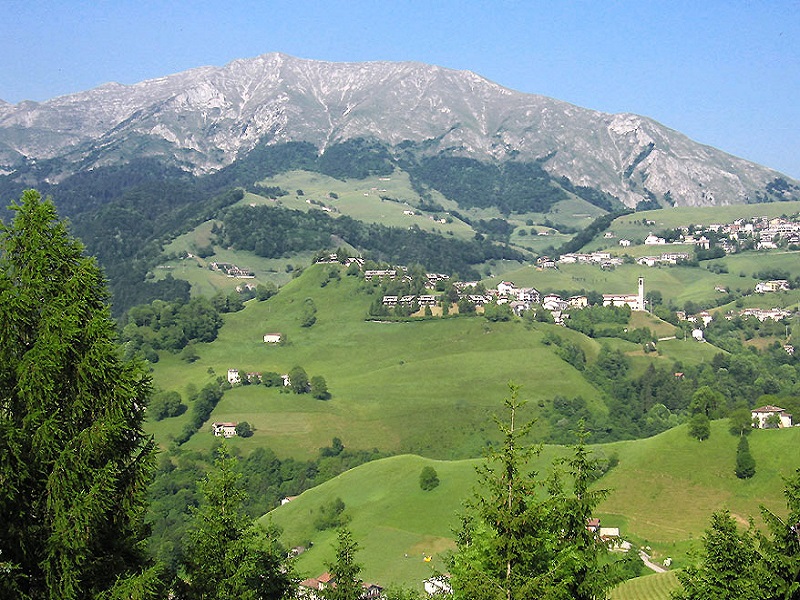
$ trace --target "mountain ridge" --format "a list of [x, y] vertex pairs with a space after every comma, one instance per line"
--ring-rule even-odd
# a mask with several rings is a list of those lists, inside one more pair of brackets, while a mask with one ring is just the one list
[[[108, 83], [88, 91], [62, 96], [40, 103], [0, 104], [0, 171], [13, 177], [19, 165], [42, 159], [62, 159], [64, 166], [50, 177], [56, 180], [71, 172], [127, 161], [136, 156], [156, 156], [195, 173], [209, 173], [234, 162], [266, 138], [271, 143], [306, 140], [322, 151], [329, 145], [355, 138], [372, 138], [393, 147], [408, 141], [418, 145], [421, 153], [465, 156], [483, 161], [540, 160], [554, 177], [566, 176], [577, 185], [600, 188], [632, 207], [642, 200], [659, 200], [662, 204], [697, 205], [732, 204], [757, 200], [770, 182], [783, 177], [780, 173], [699, 143], [646, 117], [628, 113], [608, 114], [539, 95], [516, 92], [468, 71], [459, 71], [413, 62], [334, 63], [271, 53], [248, 59], [237, 59], [221, 67], [206, 66], [130, 85]], [[793, 181], [784, 199], [794, 198], [800, 191]]]

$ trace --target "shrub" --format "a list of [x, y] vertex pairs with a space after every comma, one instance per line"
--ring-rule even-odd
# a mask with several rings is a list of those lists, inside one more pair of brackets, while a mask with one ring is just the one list
[[420, 488], [425, 491], [429, 491], [435, 489], [440, 483], [436, 470], [432, 466], [427, 466], [422, 469], [419, 479]]

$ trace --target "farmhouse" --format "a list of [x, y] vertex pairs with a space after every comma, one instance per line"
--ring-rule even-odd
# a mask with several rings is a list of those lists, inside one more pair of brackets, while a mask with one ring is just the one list
[[775, 427], [776, 428], [792, 427], [792, 415], [788, 413], [782, 408], [772, 405], [767, 405], [752, 410], [751, 414], [753, 422], [753, 426], [762, 429]]
[[212, 424], [212, 430], [215, 436], [218, 437], [231, 438], [237, 435], [236, 432], [236, 428], [237, 424], [232, 422], [216, 422]]
[[364, 276], [367, 281], [370, 281], [374, 278], [380, 278], [387, 277], [391, 279], [395, 279], [397, 272], [393, 269], [385, 269], [383, 270], [367, 270], [364, 272]]
[[644, 245], [662, 245], [666, 244], [666, 239], [656, 236], [651, 233], [651, 234], [646, 237], [644, 241]]
[[234, 385], [241, 383], [241, 378], [238, 369], [230, 368], [232, 369], [228, 369], [227, 380], [229, 384]]
[[276, 344], [281, 342], [282, 338], [282, 333], [268, 333], [264, 335], [263, 340], [266, 343], [274, 343]]
[[783, 291], [788, 291], [790, 288], [789, 284], [787, 280], [772, 280], [764, 282], [759, 282], [755, 287], [755, 293], [763, 293]]
[[[311, 578], [301, 581], [298, 586], [298, 597], [311, 600], [318, 600], [326, 596], [323, 590], [336, 587], [336, 583], [333, 576], [327, 572], [316, 578]], [[383, 597], [383, 588], [377, 584], [371, 583], [361, 583], [362, 591], [359, 597], [362, 600], [377, 600]]]

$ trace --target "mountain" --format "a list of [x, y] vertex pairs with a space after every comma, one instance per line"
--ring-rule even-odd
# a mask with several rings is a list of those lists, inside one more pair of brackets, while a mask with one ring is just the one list
[[411, 148], [416, 157], [438, 155], [467, 157], [486, 162], [539, 161], [552, 177], [568, 177], [573, 185], [600, 188], [632, 207], [644, 199], [667, 205], [718, 205], [800, 197], [800, 186], [777, 172], [698, 143], [645, 117], [629, 114], [605, 114], [542, 96], [512, 91], [472, 73], [411, 62], [335, 63], [300, 59], [276, 53], [231, 62], [223, 67], [204, 67], [131, 85], [111, 83], [86, 91], [42, 102], [0, 103], [0, 173], [13, 178], [29, 172], [32, 164], [51, 161], [41, 176], [55, 182], [75, 172], [125, 162], [142, 157], [156, 157], [195, 173], [211, 173], [239, 159], [261, 142], [309, 141], [321, 151], [335, 143], [356, 138], [376, 139], [394, 150]]

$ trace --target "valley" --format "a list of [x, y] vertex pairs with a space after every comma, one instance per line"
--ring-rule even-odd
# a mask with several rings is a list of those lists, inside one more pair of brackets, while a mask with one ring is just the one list
[[[510, 91], [473, 74], [409, 63], [337, 64], [271, 54], [128, 86], [114, 85], [41, 103], [0, 104], [0, 195], [11, 201], [32, 185], [53, 196], [60, 213], [104, 271], [123, 358], [145, 367], [154, 389], [143, 428], [159, 451], [149, 494], [149, 553], [172, 570], [180, 566], [194, 509], [202, 502], [197, 483], [213, 470], [214, 452], [225, 443], [245, 494], [244, 519], [280, 528], [280, 544], [295, 552], [297, 575], [316, 578], [332, 561], [337, 525], [346, 524], [359, 546], [364, 580], [420, 588], [424, 578], [448, 569], [466, 499], [472, 497], [484, 457], [505, 442], [496, 420], [512, 383], [523, 402], [514, 417], [531, 425], [522, 442], [542, 450], [524, 472], [536, 471], [536, 499], [554, 492], [543, 484], [554, 463], [571, 456], [576, 430], [586, 431], [592, 457], [591, 491], [608, 489], [591, 514], [670, 572], [620, 585], [612, 598], [667, 598], [716, 510], [727, 509], [742, 530], [751, 519], [762, 529], [761, 506], [785, 515], [784, 484], [797, 468], [800, 412], [800, 353], [795, 352], [800, 315], [800, 184], [781, 174], [700, 144], [645, 117], [599, 113], [540, 96]], [[765, 429], [750, 427], [757, 406], [785, 415]], [[755, 467], [744, 475], [739, 471], [740, 439], [748, 440]], [[421, 474], [433, 469], [436, 485], [423, 485]], [[572, 483], [554, 498], [566, 504]], [[338, 92], [327, 81], [348, 81]], [[576, 531], [585, 536], [584, 514]]]

